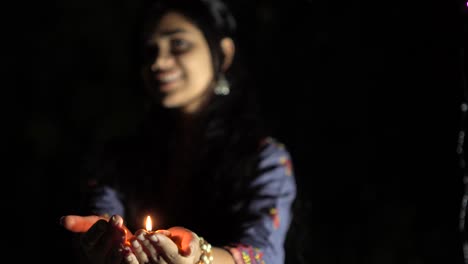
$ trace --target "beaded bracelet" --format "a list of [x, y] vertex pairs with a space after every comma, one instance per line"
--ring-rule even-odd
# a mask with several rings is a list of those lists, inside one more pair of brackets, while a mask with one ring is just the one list
[[199, 261], [198, 260], [197, 264], [212, 264], [213, 262], [213, 258], [211, 248], [211, 244], [208, 243], [205, 239], [201, 237], [199, 238], [200, 248], [202, 252]]

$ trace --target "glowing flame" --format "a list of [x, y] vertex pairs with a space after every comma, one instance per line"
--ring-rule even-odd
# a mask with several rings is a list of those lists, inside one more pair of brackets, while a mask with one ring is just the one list
[[146, 219], [146, 229], [147, 231], [151, 231], [152, 229], [152, 221], [150, 216], [148, 215]]

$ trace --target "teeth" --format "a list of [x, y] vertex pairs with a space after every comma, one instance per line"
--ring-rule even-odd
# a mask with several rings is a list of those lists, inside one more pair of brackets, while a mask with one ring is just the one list
[[181, 76], [178, 74], [172, 74], [174, 75], [163, 76], [158, 78], [159, 81], [165, 83], [173, 81], [179, 78]]

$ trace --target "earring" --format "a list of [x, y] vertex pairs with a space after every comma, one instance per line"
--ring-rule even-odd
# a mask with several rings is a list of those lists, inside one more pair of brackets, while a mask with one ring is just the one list
[[230, 86], [228, 82], [223, 74], [221, 74], [215, 88], [214, 89], [214, 93], [217, 95], [225, 96], [229, 94], [230, 92]]

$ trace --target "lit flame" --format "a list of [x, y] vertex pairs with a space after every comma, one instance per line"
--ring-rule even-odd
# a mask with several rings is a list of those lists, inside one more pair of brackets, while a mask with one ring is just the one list
[[148, 215], [146, 219], [146, 229], [147, 231], [151, 231], [152, 229], [152, 221], [150, 216]]

